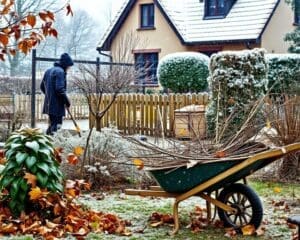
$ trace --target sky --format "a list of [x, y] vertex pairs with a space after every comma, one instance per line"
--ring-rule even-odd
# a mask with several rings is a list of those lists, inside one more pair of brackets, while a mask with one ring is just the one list
[[115, 14], [119, 9], [124, 1], [125, 0], [71, 0], [70, 3], [72, 8], [74, 12], [74, 14], [76, 14], [76, 10], [86, 10], [89, 14], [90, 16], [94, 18], [95, 21], [102, 25], [102, 24], [104, 20], [104, 25], [107, 21], [108, 23], [109, 13], [109, 12], [111, 8], [113, 14]]

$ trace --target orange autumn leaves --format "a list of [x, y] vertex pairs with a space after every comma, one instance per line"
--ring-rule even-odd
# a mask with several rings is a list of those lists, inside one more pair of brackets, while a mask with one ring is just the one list
[[79, 157], [84, 153], [84, 149], [82, 147], [78, 146], [77, 146], [73, 148], [73, 152], [68, 154], [67, 156], [67, 160], [70, 164], [75, 165], [79, 162]]
[[[22, 53], [26, 54], [34, 47], [40, 44], [41, 41], [45, 39], [45, 37], [49, 36], [58, 37], [58, 32], [53, 26], [55, 19], [54, 12], [46, 10], [41, 11], [37, 13], [29, 12], [24, 15], [25, 16], [19, 17], [17, 14], [13, 0], [2, 0], [0, 3], [0, 17], [3, 21], [0, 31], [0, 60], [4, 61], [6, 54], [15, 55], [17, 51], [21, 51]], [[70, 5], [68, 3], [65, 7], [67, 15], [73, 15], [73, 13]]]
[[[217, 219], [218, 220], [207, 219], [207, 210], [196, 205], [193, 212], [190, 213], [190, 223], [185, 227], [190, 229], [194, 233], [201, 233], [210, 226], [212, 226], [215, 228], [223, 228], [223, 222]], [[234, 239], [240, 233], [245, 236], [260, 236], [264, 234], [264, 228], [255, 229], [254, 225], [249, 224], [244, 226], [240, 229], [234, 228], [225, 228], [225, 237], [232, 238]], [[167, 224], [174, 225], [174, 219], [171, 214], [165, 214], [153, 212], [149, 219], [150, 226], [155, 228], [163, 225]]]
[[134, 158], [133, 163], [136, 167], [138, 170], [142, 170], [144, 167], [144, 162], [140, 159], [135, 159]]
[[48, 196], [46, 195], [50, 192], [43, 190], [42, 191], [39, 187], [35, 187], [30, 189], [32, 190], [29, 192], [30, 200], [36, 200], [40, 199], [44, 196]]
[[[83, 156], [84, 150], [84, 148], [80, 146], [75, 146], [72, 153], [68, 153], [66, 158], [69, 164], [74, 165], [78, 164], [79, 163], [79, 159], [82, 154]], [[57, 148], [55, 148], [54, 152], [56, 160], [60, 163], [62, 162], [62, 157], [63, 149], [59, 147]]]
[[2, 149], [0, 149], [0, 164], [4, 165], [6, 163], [5, 154], [4, 150]]
[[[130, 226], [130, 222], [122, 220], [114, 214], [107, 214], [86, 209], [72, 201], [73, 197], [78, 197], [80, 193], [80, 189], [89, 189], [89, 185], [82, 180], [78, 180], [74, 181], [68, 180], [65, 186], [65, 191], [64, 195], [57, 194], [48, 192], [37, 187], [33, 188], [29, 193], [31, 198], [35, 205], [31, 212], [26, 213], [22, 212], [18, 219], [13, 218], [8, 208], [0, 205], [1, 218], [0, 227], [0, 234], [7, 234], [20, 235], [31, 234], [35, 236], [39, 236], [45, 239], [51, 239], [64, 238], [68, 235], [71, 235], [78, 239], [83, 239], [88, 233], [93, 232], [97, 233], [101, 232], [105, 232], [113, 234], [125, 235], [127, 236], [132, 233], [125, 227]], [[70, 195], [70, 190], [73, 189], [72, 198]], [[36, 210], [37, 205], [39, 210]]]

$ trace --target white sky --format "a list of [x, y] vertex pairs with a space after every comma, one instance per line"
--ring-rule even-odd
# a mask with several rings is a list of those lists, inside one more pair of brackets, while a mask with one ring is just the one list
[[114, 15], [118, 9], [119, 10], [120, 7], [124, 0], [71, 0], [70, 3], [73, 10], [74, 14], [76, 14], [76, 10], [80, 9], [81, 10], [86, 10], [89, 14], [90, 16], [94, 18], [96, 22], [101, 23], [104, 21], [104, 24], [108, 21], [110, 9]]

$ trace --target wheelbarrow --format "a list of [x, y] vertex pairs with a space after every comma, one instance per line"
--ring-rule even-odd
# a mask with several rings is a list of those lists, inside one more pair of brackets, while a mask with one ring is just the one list
[[[295, 143], [286, 146], [264, 151], [251, 156], [246, 159], [234, 160], [214, 161], [196, 165], [190, 168], [184, 166], [178, 167], [152, 168], [146, 169], [154, 178], [157, 182], [159, 186], [153, 186], [148, 190], [126, 189], [125, 192], [128, 195], [133, 195], [159, 197], [168, 197], [175, 198], [173, 206], [174, 228], [171, 234], [173, 235], [177, 233], [179, 229], [179, 220], [178, 207], [180, 202], [194, 196], [198, 196], [206, 200], [207, 206], [208, 219], [211, 219], [211, 204], [216, 205], [219, 218], [223, 221], [224, 226], [239, 229], [247, 225], [253, 225], [256, 229], [260, 226], [263, 215], [263, 208], [259, 196], [245, 183], [235, 183], [243, 179], [245, 180], [247, 176], [289, 153], [300, 151], [300, 143]], [[210, 195], [213, 191], [217, 192], [215, 199]]]

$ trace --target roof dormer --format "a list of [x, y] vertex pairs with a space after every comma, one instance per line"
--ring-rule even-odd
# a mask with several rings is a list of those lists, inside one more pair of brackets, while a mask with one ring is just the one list
[[205, 12], [204, 19], [212, 19], [225, 18], [230, 11], [233, 5], [236, 1], [237, 0], [203, 0], [205, 1], [204, 8]]

